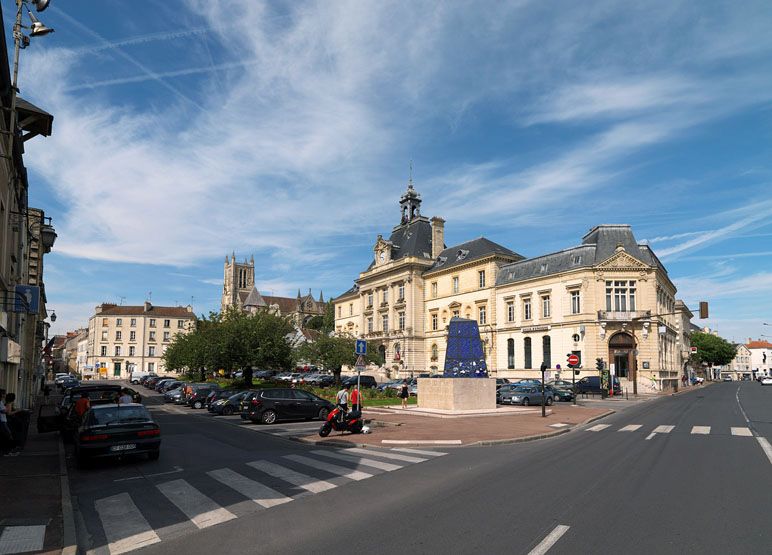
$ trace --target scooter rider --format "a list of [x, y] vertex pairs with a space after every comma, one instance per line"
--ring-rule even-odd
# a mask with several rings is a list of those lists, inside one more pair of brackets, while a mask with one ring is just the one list
[[349, 385], [343, 385], [341, 390], [337, 393], [336, 400], [337, 404], [341, 410], [339, 414], [339, 420], [343, 421], [348, 411], [348, 395]]

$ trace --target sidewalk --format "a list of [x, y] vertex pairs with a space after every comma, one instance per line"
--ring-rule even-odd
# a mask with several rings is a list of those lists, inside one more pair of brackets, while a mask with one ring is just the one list
[[504, 412], [500, 415], [453, 418], [439, 418], [426, 415], [410, 414], [409, 410], [374, 408], [370, 410], [364, 407], [364, 418], [370, 420], [371, 434], [332, 433], [326, 439], [314, 434], [299, 438], [302, 442], [347, 446], [393, 447], [400, 446], [463, 446], [518, 442], [544, 438], [564, 433], [582, 424], [601, 418], [615, 412], [612, 407], [600, 407], [574, 406], [569, 403], [561, 403], [548, 407], [548, 416], [541, 417], [541, 407], [532, 407], [526, 412], [516, 413]]
[[[24, 448], [18, 457], [0, 457], [0, 554], [36, 551], [47, 553], [60, 553], [65, 545], [65, 537], [74, 544], [74, 527], [65, 524], [63, 517], [62, 488], [68, 488], [64, 454], [58, 433], [37, 434], [37, 408], [32, 413], [28, 437]], [[69, 502], [68, 490], [65, 501]]]

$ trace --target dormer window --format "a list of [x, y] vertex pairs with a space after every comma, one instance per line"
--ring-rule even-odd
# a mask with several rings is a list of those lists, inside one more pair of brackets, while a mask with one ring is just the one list
[[437, 258], [437, 266], [442, 266], [447, 261], [447, 257], [441, 256]]
[[573, 264], [576, 265], [580, 264], [581, 262], [581, 256], [579, 255], [574, 255], [573, 260]]
[[464, 260], [469, 253], [469, 252], [470, 251], [461, 249], [457, 251], [457, 261], [459, 261]]
[[546, 263], [542, 263], [540, 267], [540, 273], [546, 273], [548, 268], [548, 264]]

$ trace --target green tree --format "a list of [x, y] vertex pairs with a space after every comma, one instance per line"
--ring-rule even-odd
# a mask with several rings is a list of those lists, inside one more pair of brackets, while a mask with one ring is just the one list
[[711, 367], [716, 366], [723, 366], [729, 364], [734, 358], [736, 354], [737, 345], [731, 343], [720, 337], [708, 333], [698, 332], [691, 333], [691, 345], [697, 348], [697, 352], [692, 355], [692, 360], [698, 363], [704, 363]]
[[327, 302], [322, 324], [320, 331], [328, 334], [333, 332], [335, 328], [335, 308], [333, 302], [335, 298], [330, 298]]
[[[294, 357], [296, 361], [307, 361], [320, 366], [333, 373], [336, 383], [340, 382], [340, 377], [343, 366], [354, 366], [358, 357], [354, 354], [355, 338], [348, 334], [322, 334], [316, 341], [301, 344], [295, 351]], [[366, 362], [380, 364], [378, 352], [374, 352], [364, 358]]]

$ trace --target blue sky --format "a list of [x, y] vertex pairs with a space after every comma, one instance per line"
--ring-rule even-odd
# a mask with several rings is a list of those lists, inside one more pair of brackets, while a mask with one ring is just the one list
[[[153, 304], [189, 304], [200, 314], [219, 307], [224, 256], [234, 250], [240, 259], [255, 254], [259, 290], [279, 295], [324, 291], [326, 297], [344, 292], [369, 261], [377, 232], [387, 234], [399, 218], [397, 201], [406, 184], [410, 159], [425, 215], [445, 217], [447, 245], [483, 235], [529, 257], [575, 245], [591, 226], [601, 223], [630, 223], [638, 239], [650, 241], [688, 305], [708, 299], [713, 317], [706, 323], [734, 341], [772, 332], [772, 288], [772, 6], [767, 2], [502, 2], [277, 2], [197, 0], [54, 0], [40, 18], [57, 32], [36, 40], [22, 53], [19, 82], [22, 96], [54, 114], [54, 135], [26, 143], [32, 202], [53, 217], [59, 238], [44, 267], [49, 303], [59, 315], [54, 332], [85, 325], [95, 305], [105, 301], [141, 304], [151, 291]], [[3, 0], [7, 39], [14, 2]]]

